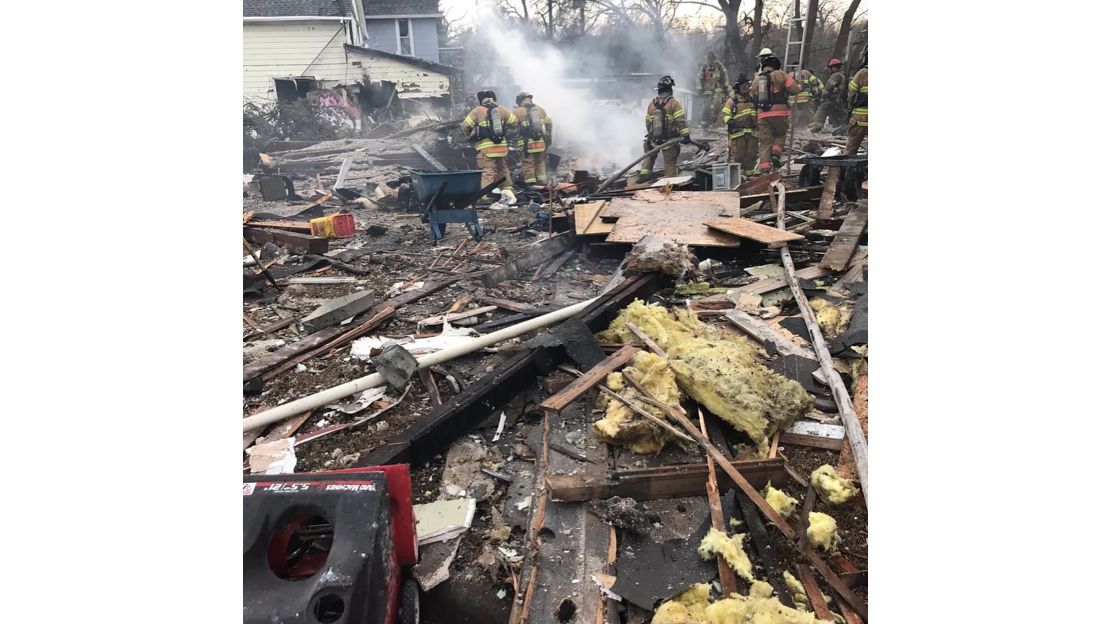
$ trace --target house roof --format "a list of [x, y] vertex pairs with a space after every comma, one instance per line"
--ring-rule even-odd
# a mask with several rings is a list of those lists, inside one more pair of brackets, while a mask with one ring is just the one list
[[[243, 0], [243, 17], [278, 17], [311, 16], [340, 17], [350, 15], [350, 0]], [[362, 0], [364, 13], [367, 18], [400, 15], [426, 15], [439, 14], [439, 0]]]
[[345, 0], [243, 0], [243, 17], [276, 17], [309, 16], [341, 17], [349, 14], [349, 2]]
[[461, 70], [456, 68], [425, 60], [418, 58], [400, 55], [373, 48], [361, 47], [348, 44], [344, 44], [344, 50], [351, 52], [358, 52], [380, 56], [396, 60], [409, 65], [422, 68], [439, 73], [447, 75], [461, 74]]

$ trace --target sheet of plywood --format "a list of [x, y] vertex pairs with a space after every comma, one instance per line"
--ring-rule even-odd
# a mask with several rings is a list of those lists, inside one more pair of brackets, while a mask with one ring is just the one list
[[735, 237], [708, 229], [704, 222], [734, 216], [738, 210], [736, 194], [729, 192], [698, 192], [676, 191], [666, 195], [653, 191], [641, 191], [629, 198], [614, 198], [601, 214], [614, 213], [620, 218], [605, 241], [620, 243], [634, 243], [647, 234], [659, 234], [688, 245], [723, 247], [737, 247], [741, 244]]
[[574, 207], [575, 223], [576, 233], [579, 235], [593, 235], [608, 234], [613, 228], [613, 224], [601, 221], [600, 213], [608, 202], [600, 201], [580, 204]]
[[744, 218], [729, 218], [706, 222], [706, 226], [713, 230], [718, 230], [736, 236], [761, 242], [773, 248], [780, 247], [791, 241], [804, 240], [803, 235], [768, 226]]
[[867, 226], [867, 202], [861, 202], [852, 209], [844, 220], [837, 234], [819, 265], [840, 272], [845, 271], [852, 257]]

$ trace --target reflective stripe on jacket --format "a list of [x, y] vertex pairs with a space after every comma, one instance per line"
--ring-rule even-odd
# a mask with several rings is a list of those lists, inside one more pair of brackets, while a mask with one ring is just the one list
[[730, 121], [737, 120], [733, 125], [736, 129], [728, 132], [728, 140], [747, 135], [754, 134], [756, 123], [756, 111], [752, 102], [744, 100], [737, 100], [736, 95], [727, 100], [725, 105], [721, 112], [727, 130]]
[[[488, 138], [479, 139], [475, 144], [475, 148], [487, 157], [503, 157], [507, 155], [509, 146], [507, 135], [510, 128], [516, 125], [517, 120], [513, 112], [498, 104], [497, 109], [502, 118], [503, 130], [506, 135], [499, 144]], [[489, 128], [489, 124], [486, 106], [478, 105], [464, 118], [464, 129], [468, 135], [476, 128]]]
[[856, 73], [854, 77], [848, 83], [849, 101], [854, 102], [851, 114], [857, 125], [864, 126], [868, 126], [868, 110], [867, 106], [868, 84], [868, 72], [867, 68], [863, 68]]
[[[668, 140], [677, 136], [685, 137], [689, 135], [689, 129], [686, 124], [685, 113], [677, 99], [669, 97], [665, 103], [662, 110], [670, 123], [670, 136], [667, 137]], [[646, 118], [646, 130], [650, 136], [652, 129], [652, 119], [656, 110], [656, 97], [648, 103]]]
[[[528, 153], [537, 153], [546, 150], [546, 143], [544, 137], [536, 138], [525, 136], [527, 132], [528, 110], [523, 106], [518, 106], [513, 112], [518, 124], [519, 134], [515, 144], [518, 149], [524, 149]], [[551, 135], [553, 128], [553, 122], [544, 109], [537, 105], [533, 105], [534, 112], [533, 116], [540, 124], [540, 133], [547, 136]]]

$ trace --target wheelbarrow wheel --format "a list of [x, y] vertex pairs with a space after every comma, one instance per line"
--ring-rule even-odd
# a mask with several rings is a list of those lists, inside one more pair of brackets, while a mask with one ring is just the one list
[[402, 583], [400, 606], [400, 624], [419, 624], [420, 620], [419, 597], [419, 587], [416, 581], [411, 579], [407, 579]]

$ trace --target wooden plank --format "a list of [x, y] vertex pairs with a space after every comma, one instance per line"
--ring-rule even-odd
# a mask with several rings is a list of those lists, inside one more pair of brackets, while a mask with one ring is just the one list
[[817, 221], [823, 223], [827, 222], [832, 219], [834, 201], [837, 187], [840, 179], [841, 167], [837, 166], [830, 166], [827, 171], [819, 204], [816, 216]]
[[603, 222], [600, 218], [601, 213], [608, 203], [604, 201], [577, 204], [574, 209], [576, 234], [581, 235], [594, 235], [607, 234], [613, 229], [613, 224]]
[[705, 222], [704, 224], [711, 229], [720, 231], [743, 238], [757, 241], [765, 244], [772, 248], [780, 247], [791, 241], [804, 240], [804, 235], [791, 232], [787, 232], [746, 219], [740, 218], [729, 218]]
[[798, 564], [796, 567], [798, 577], [804, 588], [808, 599], [813, 610], [813, 614], [819, 619], [832, 622], [834, 618], [825, 601], [816, 579], [809, 567], [803, 564]]
[[[786, 199], [787, 203], [791, 203], [808, 200], [819, 200], [823, 186], [813, 186], [800, 189], [791, 190], [786, 192]], [[740, 207], [745, 208], [759, 203], [767, 198], [767, 193], [765, 192], [748, 195], [744, 195], [740, 197]]]
[[610, 373], [631, 361], [640, 350], [632, 345], [626, 345], [592, 368], [555, 395], [548, 397], [540, 406], [543, 410], [558, 412], [602, 381]]
[[842, 223], [841, 227], [819, 265], [841, 273], [846, 269], [867, 226], [867, 204], [861, 202], [852, 209]]
[[325, 254], [328, 250], [329, 242], [327, 238], [307, 235], [302, 233], [262, 228], [245, 227], [243, 234], [245, 238], [257, 244], [264, 244], [268, 242], [272, 242], [294, 253], [308, 253]]
[[738, 187], [736, 191], [741, 197], [746, 196], [755, 195], [760, 196], [766, 194], [773, 183], [779, 181], [781, 175], [776, 173], [756, 177], [745, 182]]
[[[720, 531], [725, 532], [724, 516], [716, 476], [716, 469], [712, 457], [707, 456], [707, 474], [706, 489], [710, 510], [712, 526]], [[717, 557], [719, 578], [724, 596], [730, 596], [737, 591], [735, 575], [722, 554], [718, 552]], [[703, 412], [698, 408], [699, 425], [703, 435], [708, 439]]]
[[430, 369], [426, 368], [418, 369], [418, 375], [422, 382], [425, 386], [429, 394], [429, 398], [433, 408], [437, 408], [441, 406], [442, 402], [438, 386]]
[[498, 306], [490, 305], [460, 312], [438, 315], [420, 320], [417, 324], [418, 328], [433, 325], [441, 325], [445, 322], [453, 322], [492, 312], [496, 310]]
[[[723, 193], [729, 196], [727, 203], [717, 200], [711, 201], [677, 198], [679, 199], [649, 201], [632, 198], [617, 198], [611, 201], [611, 205], [621, 201], [629, 202], [632, 208], [620, 217], [605, 242], [618, 243], [635, 243], [646, 234], [658, 234], [687, 245], [736, 248], [742, 244], [735, 237], [712, 230], [704, 225], [706, 221], [713, 221], [723, 216], [730, 217], [736, 215], [735, 198], [731, 193]], [[707, 194], [717, 192], [701, 192]]]
[[[765, 294], [788, 286], [786, 278], [771, 278], [769, 279], [762, 279], [747, 285], [739, 287], [738, 292], [745, 294]], [[824, 267], [812, 266], [796, 271], [795, 276], [801, 279], [815, 279], [829, 275], [830, 271]]]
[[491, 305], [516, 313], [542, 313], [541, 309], [528, 304], [510, 300], [480, 295], [473, 296], [477, 301]]
[[[857, 414], [854, 409], [851, 396], [834, 366], [815, 314], [797, 280], [789, 248], [784, 246], [779, 251], [791, 290], [802, 314], [809, 332], [813, 348], [830, 387], [844, 426], [855, 463], [865, 503], [868, 495], [867, 442]], [[772, 194], [772, 204], [775, 208], [778, 227], [785, 228], [785, 210], [781, 197], [784, 188], [778, 183], [777, 189], [779, 197], [777, 202]], [[848, 601], [864, 619], [868, 618], [865, 610], [845, 596]]]
[[839, 451], [843, 449], [844, 439], [837, 439], [811, 435], [787, 432], [782, 432], [779, 440], [781, 444]]
[[[638, 500], [650, 500], [704, 495], [708, 474], [707, 463], [670, 465], [638, 469], [614, 471], [612, 475], [589, 473], [562, 475], [551, 474], [547, 476], [548, 487], [553, 501], [568, 502], [580, 502], [605, 499], [615, 496], [628, 497]], [[747, 461], [737, 460], [731, 463], [737, 471], [758, 487], [764, 487], [768, 482], [780, 485], [787, 479], [783, 459]], [[731, 487], [733, 479], [717, 464], [717, 477], [720, 486]]]
[[395, 308], [391, 306], [386, 306], [369, 319], [350, 329], [345, 326], [337, 326], [338, 329], [347, 329], [334, 339], [285, 361], [273, 368], [264, 372], [260, 376], [264, 381], [268, 381], [281, 373], [294, 367], [300, 363], [331, 351], [336, 348], [347, 344], [353, 340], [378, 327], [391, 318], [395, 312]]
[[773, 326], [766, 322], [738, 309], [726, 311], [724, 317], [745, 333], [764, 344], [769, 342], [774, 345], [776, 351], [785, 355], [794, 355], [816, 361], [816, 355], [813, 351], [795, 343], [781, 331], [777, 331]]
[[269, 228], [301, 232], [308, 233], [312, 230], [308, 222], [276, 220], [253, 220], [244, 224], [248, 227]]

